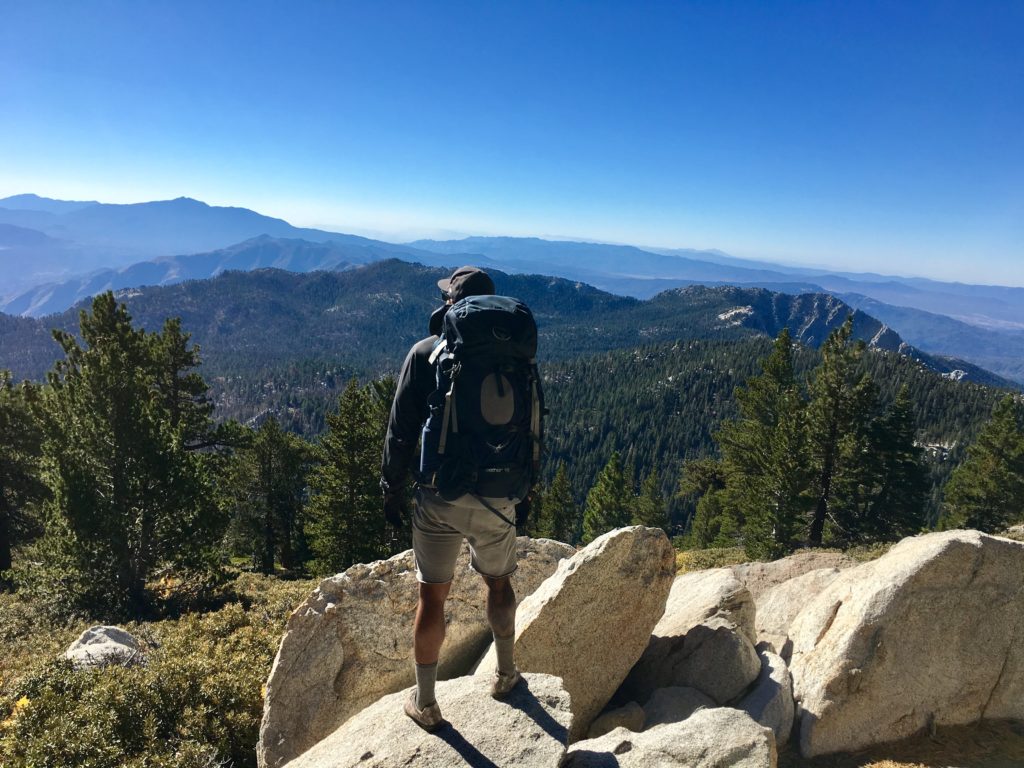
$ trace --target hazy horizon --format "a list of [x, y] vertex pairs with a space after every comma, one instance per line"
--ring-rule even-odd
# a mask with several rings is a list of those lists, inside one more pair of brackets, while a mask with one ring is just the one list
[[369, 235], [392, 241], [465, 235], [542, 236], [667, 248], [716, 249], [741, 258], [843, 271], [909, 274], [962, 282], [1024, 285], [1024, 48], [1024, 5], [991, 3], [654, 3], [586, 2], [467, 5], [403, 3], [282, 5], [270, 2], [40, 2], [8, 4], [0, 36], [3, 170], [0, 196], [24, 193], [121, 203], [190, 196], [212, 204], [245, 207], [302, 225]]

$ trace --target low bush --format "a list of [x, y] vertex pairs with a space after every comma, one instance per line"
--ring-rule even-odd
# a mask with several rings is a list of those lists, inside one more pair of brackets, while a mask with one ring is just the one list
[[0, 634], [10, 635], [22, 667], [7, 669], [0, 684], [0, 765], [7, 767], [64, 768], [71, 765], [92, 768], [209, 768], [220, 765], [255, 766], [255, 748], [263, 705], [263, 689], [289, 612], [312, 590], [313, 582], [285, 582], [245, 573], [231, 585], [235, 600], [214, 611], [148, 623], [124, 625], [144, 644], [145, 666], [114, 666], [98, 670], [75, 670], [59, 653], [85, 625], [58, 627], [33, 622], [28, 605], [12, 600], [4, 604], [0, 619], [11, 624], [0, 628]]

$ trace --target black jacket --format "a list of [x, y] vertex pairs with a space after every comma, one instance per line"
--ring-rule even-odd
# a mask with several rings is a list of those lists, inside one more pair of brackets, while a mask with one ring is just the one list
[[381, 487], [386, 493], [390, 491], [400, 492], [404, 486], [412, 469], [415, 476], [418, 465], [417, 447], [422, 428], [429, 415], [428, 399], [437, 386], [435, 369], [428, 359], [439, 337], [442, 321], [448, 307], [444, 305], [432, 314], [429, 325], [431, 335], [416, 343], [409, 351], [402, 366], [392, 407], [384, 447], [381, 472]]

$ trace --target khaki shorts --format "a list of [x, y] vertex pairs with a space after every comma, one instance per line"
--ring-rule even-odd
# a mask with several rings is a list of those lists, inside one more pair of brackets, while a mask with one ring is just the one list
[[[472, 568], [480, 574], [494, 578], [508, 576], [516, 570], [516, 528], [501, 519], [477, 499], [468, 495], [450, 503], [443, 500], [433, 491], [421, 487], [416, 490], [412, 529], [413, 547], [419, 581], [425, 583], [445, 583], [453, 580], [455, 564], [464, 538], [469, 542]], [[511, 521], [515, 519], [515, 507], [506, 500], [486, 499], [491, 506]]]

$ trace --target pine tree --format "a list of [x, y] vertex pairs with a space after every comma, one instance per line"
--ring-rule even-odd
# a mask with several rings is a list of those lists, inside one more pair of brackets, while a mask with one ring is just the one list
[[45, 536], [37, 543], [45, 566], [27, 575], [31, 588], [101, 612], [140, 614], [149, 602], [145, 581], [160, 567], [212, 569], [225, 522], [216, 505], [208, 455], [188, 450], [188, 444], [210, 432], [209, 409], [192, 397], [175, 397], [173, 406], [161, 384], [171, 381], [194, 381], [183, 367], [199, 361], [190, 354], [175, 358], [166, 350], [181, 347], [166, 336], [134, 329], [127, 311], [109, 292], [94, 298], [91, 311], [80, 314], [82, 347], [70, 333], [54, 332], [66, 355], [51, 372], [42, 403], [44, 475], [51, 496], [44, 506]]
[[[812, 471], [811, 490], [814, 502], [807, 542], [812, 546], [822, 545], [826, 522], [842, 529], [841, 519], [852, 489], [862, 476], [863, 462], [866, 455], [867, 425], [877, 405], [877, 391], [866, 374], [857, 377], [857, 364], [863, 352], [863, 343], [851, 344], [852, 320], [851, 315], [842, 326], [831, 333], [821, 348], [822, 360], [814, 372], [810, 386], [807, 429]], [[840, 536], [846, 535], [843, 530], [838, 530]]]
[[745, 549], [751, 558], [776, 558], [791, 551], [804, 524], [808, 483], [804, 404], [795, 379], [791, 338], [787, 329], [783, 329], [775, 341], [772, 352], [763, 362], [763, 373], [751, 378], [734, 392], [740, 412], [736, 419], [726, 422], [716, 436], [720, 446], [725, 487], [721, 501], [725, 512], [742, 530]]
[[994, 407], [991, 419], [985, 424], [974, 443], [968, 449], [967, 458], [953, 473], [945, 489], [945, 515], [942, 523], [945, 528], [972, 528], [991, 533], [999, 533], [1009, 526], [1024, 519], [1024, 402], [1016, 395], [1007, 395]]
[[560, 462], [550, 486], [545, 489], [542, 495], [536, 527], [536, 536], [566, 542], [572, 542], [575, 533], [579, 512], [569, 484], [568, 474], [564, 463]]
[[847, 524], [856, 534], [857, 539], [864, 542], [896, 540], [920, 531], [926, 525], [926, 509], [929, 493], [929, 479], [923, 460], [923, 451], [915, 442], [917, 429], [908, 387], [903, 385], [889, 408], [872, 423], [868, 451], [861, 463], [868, 469], [860, 493], [863, 499], [854, 520], [848, 520]]
[[721, 460], [703, 458], [684, 462], [679, 482], [678, 496], [684, 500], [697, 499], [693, 511], [685, 522], [683, 527], [686, 546], [692, 548], [706, 548], [711, 546], [720, 533], [722, 521], [722, 491], [724, 487], [724, 476]]
[[362, 387], [352, 378], [339, 399], [338, 411], [327, 416], [328, 430], [317, 449], [318, 462], [310, 476], [311, 497], [307, 509], [307, 534], [311, 548], [316, 557], [313, 567], [320, 574], [339, 572], [356, 563], [370, 562], [389, 555], [391, 536], [381, 509], [379, 478], [380, 457], [387, 420], [387, 386], [378, 384]]
[[30, 384], [14, 385], [10, 371], [0, 370], [0, 589], [9, 586], [3, 574], [12, 567], [12, 548], [36, 532], [37, 523], [29, 513], [29, 506], [43, 497], [44, 491], [40, 478], [39, 456], [42, 438], [38, 422], [31, 409], [38, 401], [38, 389]]
[[302, 529], [302, 511], [305, 500], [306, 481], [312, 456], [311, 446], [297, 436], [284, 432], [274, 417], [264, 419], [259, 429], [251, 434], [246, 445], [236, 452], [226, 471], [222, 493], [231, 516], [230, 540], [236, 550], [250, 555], [263, 573], [273, 573], [275, 560], [286, 570], [301, 566], [303, 560]]
[[583, 543], [589, 543], [602, 534], [613, 529], [629, 525], [632, 516], [633, 498], [632, 485], [624, 473], [619, 452], [614, 450], [609, 461], [599, 474], [586, 499], [583, 521]]
[[664, 529], [668, 534], [669, 526], [669, 520], [665, 500], [660, 487], [660, 478], [655, 468], [644, 479], [641, 485], [640, 494], [636, 497], [633, 506], [632, 524]]

